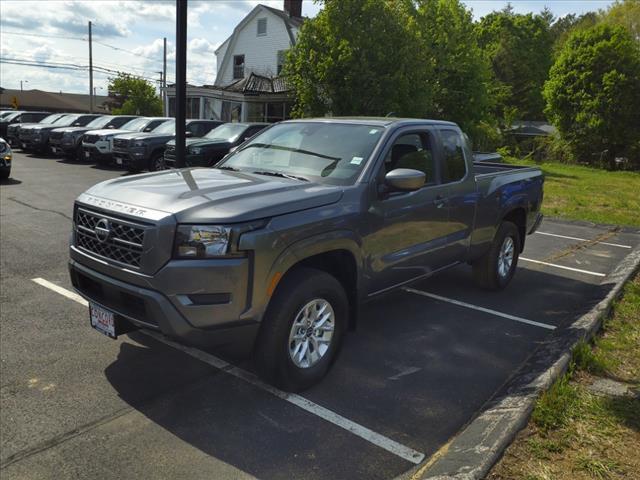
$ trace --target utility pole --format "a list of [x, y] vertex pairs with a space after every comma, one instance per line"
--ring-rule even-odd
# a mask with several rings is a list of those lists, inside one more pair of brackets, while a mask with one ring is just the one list
[[185, 156], [186, 152], [185, 143], [186, 101], [186, 77], [187, 43], [187, 0], [176, 0], [176, 80], [175, 87], [176, 95], [175, 99], [176, 111], [175, 119], [176, 125], [176, 135], [175, 139], [176, 157], [176, 168], [183, 168], [185, 165]]
[[88, 23], [88, 32], [89, 54], [89, 81], [90, 99], [90, 103], [89, 107], [90, 113], [93, 113], [94, 99], [93, 76], [92, 50], [92, 23], [90, 20]]
[[164, 36], [164, 40], [163, 69], [163, 76], [162, 74], [163, 82], [161, 86], [162, 90], [163, 112], [164, 116], [167, 116], [167, 96], [166, 92], [167, 80], [166, 81], [167, 76], [166, 71], [167, 49], [167, 40]]
[[[163, 73], [164, 72], [160, 71], [156, 73], [159, 73], [160, 77], [159, 84], [158, 82], [160, 92], [161, 94], [161, 98], [163, 98], [163, 89], [162, 91], [163, 85]], [[164, 106], [163, 109], [164, 111]]]

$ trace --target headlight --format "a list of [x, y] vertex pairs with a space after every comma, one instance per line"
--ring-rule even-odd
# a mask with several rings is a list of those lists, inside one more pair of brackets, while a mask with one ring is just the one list
[[232, 229], [228, 227], [209, 225], [180, 225], [177, 230], [176, 241], [175, 256], [179, 258], [205, 258], [225, 256], [228, 252], [231, 230]]
[[188, 153], [196, 155], [198, 155], [202, 154], [203, 150], [203, 148], [201, 147], [194, 147], [190, 149], [189, 148]]
[[145, 142], [143, 141], [135, 141], [132, 143], [132, 147], [136, 148], [140, 148], [145, 147]]

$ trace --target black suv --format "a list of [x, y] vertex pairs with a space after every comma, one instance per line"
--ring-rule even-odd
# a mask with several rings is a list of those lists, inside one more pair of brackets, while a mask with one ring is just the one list
[[[164, 168], [163, 159], [166, 143], [175, 137], [175, 120], [162, 124], [152, 132], [148, 133], [133, 132], [116, 136], [113, 145], [113, 155], [117, 164], [122, 166], [131, 172], [139, 172], [143, 170], [156, 171]], [[223, 123], [219, 121], [194, 119], [186, 121], [186, 136], [191, 137], [201, 137]]]
[[[268, 126], [268, 123], [228, 123], [219, 126], [211, 131], [201, 138], [193, 138], [187, 139], [186, 166], [196, 166], [209, 167], [214, 165], [230, 152], [230, 150], [238, 146], [251, 137]], [[172, 140], [167, 143], [164, 158], [166, 167], [175, 167], [175, 140]]]
[[66, 127], [84, 126], [96, 118], [103, 116], [98, 114], [69, 114], [57, 120], [52, 124], [40, 125], [40, 124], [21, 129], [20, 134], [20, 140], [23, 150], [30, 150], [44, 152], [48, 152], [50, 148], [49, 141], [50, 134], [56, 129]]
[[20, 147], [19, 137], [21, 128], [37, 125], [46, 125], [51, 124], [67, 114], [61, 113], [55, 113], [46, 116], [39, 120], [31, 119], [33, 120], [25, 120], [20, 123], [14, 123], [7, 126], [7, 133], [5, 138], [12, 147]]
[[35, 111], [32, 112], [28, 111], [17, 111], [12, 114], [7, 115], [0, 120], [0, 137], [6, 138], [7, 133], [7, 129], [9, 125], [20, 123], [27, 123], [38, 122], [42, 119], [48, 116], [51, 112]]

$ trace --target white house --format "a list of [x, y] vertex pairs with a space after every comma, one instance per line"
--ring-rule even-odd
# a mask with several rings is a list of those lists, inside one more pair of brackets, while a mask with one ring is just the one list
[[[193, 86], [187, 85], [187, 118], [219, 119], [225, 121], [266, 121], [273, 122], [289, 118], [292, 102], [291, 94], [287, 85], [283, 78], [279, 77], [283, 63], [285, 52], [294, 45], [303, 21], [301, 16], [302, 0], [284, 0], [284, 9], [280, 10], [259, 4], [236, 26], [231, 36], [225, 40], [215, 52], [217, 63], [217, 73], [214, 85]], [[167, 89], [168, 112], [172, 117], [175, 113], [175, 87], [170, 85]]]

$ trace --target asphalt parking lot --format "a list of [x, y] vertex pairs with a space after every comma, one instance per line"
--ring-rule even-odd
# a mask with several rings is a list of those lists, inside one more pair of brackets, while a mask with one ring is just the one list
[[288, 395], [261, 384], [251, 373], [250, 363], [228, 364], [211, 353], [183, 347], [139, 332], [112, 341], [89, 328], [87, 307], [72, 292], [66, 268], [73, 198], [94, 183], [123, 174], [119, 171], [16, 153], [12, 178], [0, 186], [1, 289], [0, 332], [1, 387], [0, 392], [0, 470], [2, 478], [305, 478], [386, 479], [403, 475], [436, 452], [480, 412], [540, 344], [551, 335], [561, 335], [563, 329], [607, 294], [606, 277], [640, 242], [640, 231], [548, 220], [528, 239], [515, 279], [506, 291], [496, 293], [479, 290], [472, 283], [469, 266], [462, 266], [389, 295], [365, 307], [357, 332], [348, 335], [340, 358], [325, 381], [300, 395]]

